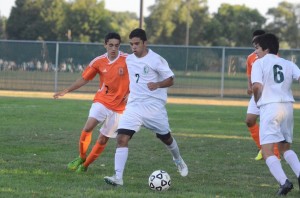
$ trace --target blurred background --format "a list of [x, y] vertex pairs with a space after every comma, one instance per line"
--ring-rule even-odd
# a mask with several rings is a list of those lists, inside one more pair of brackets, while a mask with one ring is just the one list
[[[112, 31], [118, 32], [122, 38], [121, 50], [130, 53], [130, 49], [128, 45], [128, 36], [131, 30], [138, 27], [144, 28], [148, 34], [149, 47], [164, 57], [169, 63], [176, 75], [176, 85], [169, 89], [169, 94], [175, 96], [231, 98], [247, 98], [246, 58], [253, 50], [251, 44], [252, 32], [257, 29], [263, 29], [268, 32], [274, 33], [279, 37], [281, 49], [279, 55], [299, 64], [300, 58], [300, 0], [281, 1], [269, 0], [259, 3], [255, 0], [236, 3], [235, 1], [181, 0], [108, 0], [104, 1], [86, 0], [0, 0], [0, 90], [44, 91], [51, 92], [59, 90], [67, 86], [79, 76], [89, 62], [95, 57], [105, 52], [103, 45], [103, 39], [106, 33]], [[77, 91], [81, 92], [94, 93], [97, 88], [97, 80], [84, 88]], [[295, 95], [300, 98], [300, 92], [295, 91]]]

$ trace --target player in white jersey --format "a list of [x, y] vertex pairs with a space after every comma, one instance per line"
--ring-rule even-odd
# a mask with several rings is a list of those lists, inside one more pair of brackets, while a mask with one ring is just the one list
[[126, 62], [129, 74], [130, 84], [130, 92], [126, 107], [118, 125], [117, 146], [115, 154], [115, 175], [110, 177], [106, 176], [104, 179], [106, 183], [117, 186], [118, 185], [123, 185], [123, 174], [128, 156], [128, 142], [134, 134], [139, 131], [142, 126], [154, 132], [159, 139], [164, 143], [171, 154], [181, 176], [187, 176], [188, 172], [188, 168], [180, 154], [178, 146], [175, 140], [171, 135], [171, 131], [169, 125], [167, 112], [165, 106], [167, 98], [167, 87], [173, 86], [174, 74], [169, 67], [169, 66], [166, 60], [156, 53], [147, 48], [147, 40], [146, 33], [143, 29], [137, 28], [131, 32], [129, 36], [131, 48], [134, 53], [127, 57]]
[[274, 144], [278, 143], [279, 151], [290, 166], [298, 179], [299, 187], [300, 189], [300, 163], [297, 154], [290, 148], [293, 138], [293, 104], [294, 100], [291, 88], [293, 80], [300, 82], [300, 69], [292, 62], [284, 59], [277, 56], [279, 48], [279, 42], [276, 36], [273, 34], [268, 33], [260, 36], [254, 39], [255, 51], [259, 59], [254, 63], [251, 76], [253, 87], [254, 99], [260, 109], [260, 140], [263, 156], [270, 171], [280, 185], [277, 195], [286, 195], [289, 191], [293, 189], [293, 185], [287, 177], [282, 168], [280, 160], [274, 155], [273, 148]]

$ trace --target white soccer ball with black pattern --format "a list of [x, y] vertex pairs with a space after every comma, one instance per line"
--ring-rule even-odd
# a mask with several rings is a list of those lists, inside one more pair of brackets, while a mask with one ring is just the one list
[[162, 170], [156, 170], [150, 175], [149, 180], [149, 187], [153, 190], [160, 191], [164, 191], [168, 189], [170, 187], [171, 183], [171, 179], [169, 175], [166, 171]]

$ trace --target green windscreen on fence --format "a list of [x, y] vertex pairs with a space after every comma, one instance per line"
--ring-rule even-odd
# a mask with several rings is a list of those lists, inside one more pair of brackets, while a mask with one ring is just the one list
[[[0, 40], [0, 90], [11, 90], [34, 91], [52, 92], [64, 89], [81, 76], [81, 73], [89, 63], [94, 58], [106, 52], [102, 43], [45, 42], [33, 41], [18, 41]], [[253, 52], [253, 48], [210, 47], [192, 46], [177, 46], [155, 45], [149, 45], [148, 47], [159, 54], [167, 60], [171, 68], [175, 74], [175, 83], [169, 90], [169, 96], [194, 97], [235, 98], [250, 98], [246, 93], [247, 87], [246, 64], [246, 59], [249, 54]], [[296, 63], [300, 64], [300, 50], [291, 49], [293, 50], [280, 50], [279, 56], [291, 60]], [[90, 93], [95, 93], [98, 88], [98, 77], [75, 92]], [[126, 53], [130, 53], [130, 49], [129, 45], [122, 44], [120, 49]], [[300, 90], [295, 84], [293, 90], [296, 98], [300, 98]]]

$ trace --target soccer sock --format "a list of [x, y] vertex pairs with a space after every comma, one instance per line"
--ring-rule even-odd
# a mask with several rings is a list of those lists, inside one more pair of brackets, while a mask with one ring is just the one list
[[259, 125], [257, 124], [253, 125], [255, 126], [249, 127], [248, 128], [248, 129], [252, 137], [258, 148], [259, 149], [261, 149], [260, 141], [259, 140]]
[[278, 158], [274, 155], [272, 155], [266, 159], [266, 163], [269, 168], [269, 169], [271, 173], [280, 184], [283, 185], [285, 182], [287, 178], [287, 177], [283, 170], [280, 162]]
[[92, 138], [92, 132], [90, 132], [82, 131], [79, 142], [79, 150], [80, 156], [82, 159], [86, 159], [86, 153], [87, 151]]
[[120, 147], [122, 148], [118, 148], [116, 149], [115, 158], [115, 168], [116, 176], [118, 179], [122, 179], [123, 178], [123, 174], [125, 167], [126, 162], [128, 157], [128, 147]]
[[98, 156], [102, 153], [106, 146], [106, 144], [104, 145], [99, 144], [99, 142], [96, 142], [96, 143], [92, 149], [92, 150], [89, 155], [88, 155], [86, 160], [83, 165], [85, 167], [87, 167], [98, 158]]
[[176, 141], [174, 137], [173, 136], [173, 141], [171, 145], [166, 145], [167, 149], [171, 152], [172, 155], [174, 160], [176, 160], [180, 158], [180, 155], [179, 148]]
[[293, 150], [289, 150], [284, 153], [284, 157], [288, 164], [289, 164], [293, 171], [296, 175], [298, 177], [299, 177], [300, 171], [300, 163], [298, 158], [296, 154]]

